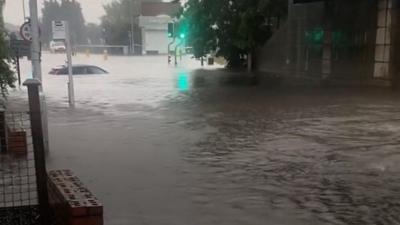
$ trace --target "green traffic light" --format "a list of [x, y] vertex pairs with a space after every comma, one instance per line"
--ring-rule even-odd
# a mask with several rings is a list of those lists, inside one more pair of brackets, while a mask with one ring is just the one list
[[184, 39], [185, 38], [185, 34], [183, 33], [181, 33], [180, 36], [181, 39]]

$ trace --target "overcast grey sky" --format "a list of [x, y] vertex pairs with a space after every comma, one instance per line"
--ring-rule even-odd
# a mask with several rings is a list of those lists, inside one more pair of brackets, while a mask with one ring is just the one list
[[[107, 3], [114, 1], [112, 0], [75, 0], [81, 3], [81, 4], [86, 22], [93, 22], [98, 23], [100, 22], [99, 18], [104, 14], [103, 5]], [[23, 23], [23, 10], [22, 5], [24, 1], [28, 12], [28, 4], [29, 0], [6, 0], [6, 3], [4, 11], [4, 16], [5, 22], [14, 24], [19, 25]], [[39, 13], [43, 5], [44, 0], [38, 0]]]

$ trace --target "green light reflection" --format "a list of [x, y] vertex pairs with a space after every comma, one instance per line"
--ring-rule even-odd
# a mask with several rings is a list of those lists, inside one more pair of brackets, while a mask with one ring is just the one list
[[177, 83], [178, 89], [180, 92], [184, 92], [189, 90], [190, 89], [190, 85], [189, 74], [188, 74], [184, 72], [180, 72], [178, 75]]

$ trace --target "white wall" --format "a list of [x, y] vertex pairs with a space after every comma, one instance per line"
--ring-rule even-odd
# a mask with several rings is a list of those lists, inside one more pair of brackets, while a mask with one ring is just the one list
[[145, 30], [144, 37], [144, 46], [145, 44], [144, 50], [147, 51], [158, 51], [159, 54], [167, 54], [167, 48], [169, 43], [169, 39], [167, 35], [167, 30]]

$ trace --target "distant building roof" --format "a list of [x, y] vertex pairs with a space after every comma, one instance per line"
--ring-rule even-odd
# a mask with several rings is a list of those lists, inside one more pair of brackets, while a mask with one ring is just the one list
[[141, 15], [146, 16], [151, 16], [168, 15], [172, 17], [174, 17], [178, 12], [180, 7], [180, 3], [166, 2], [142, 2], [141, 5]]

